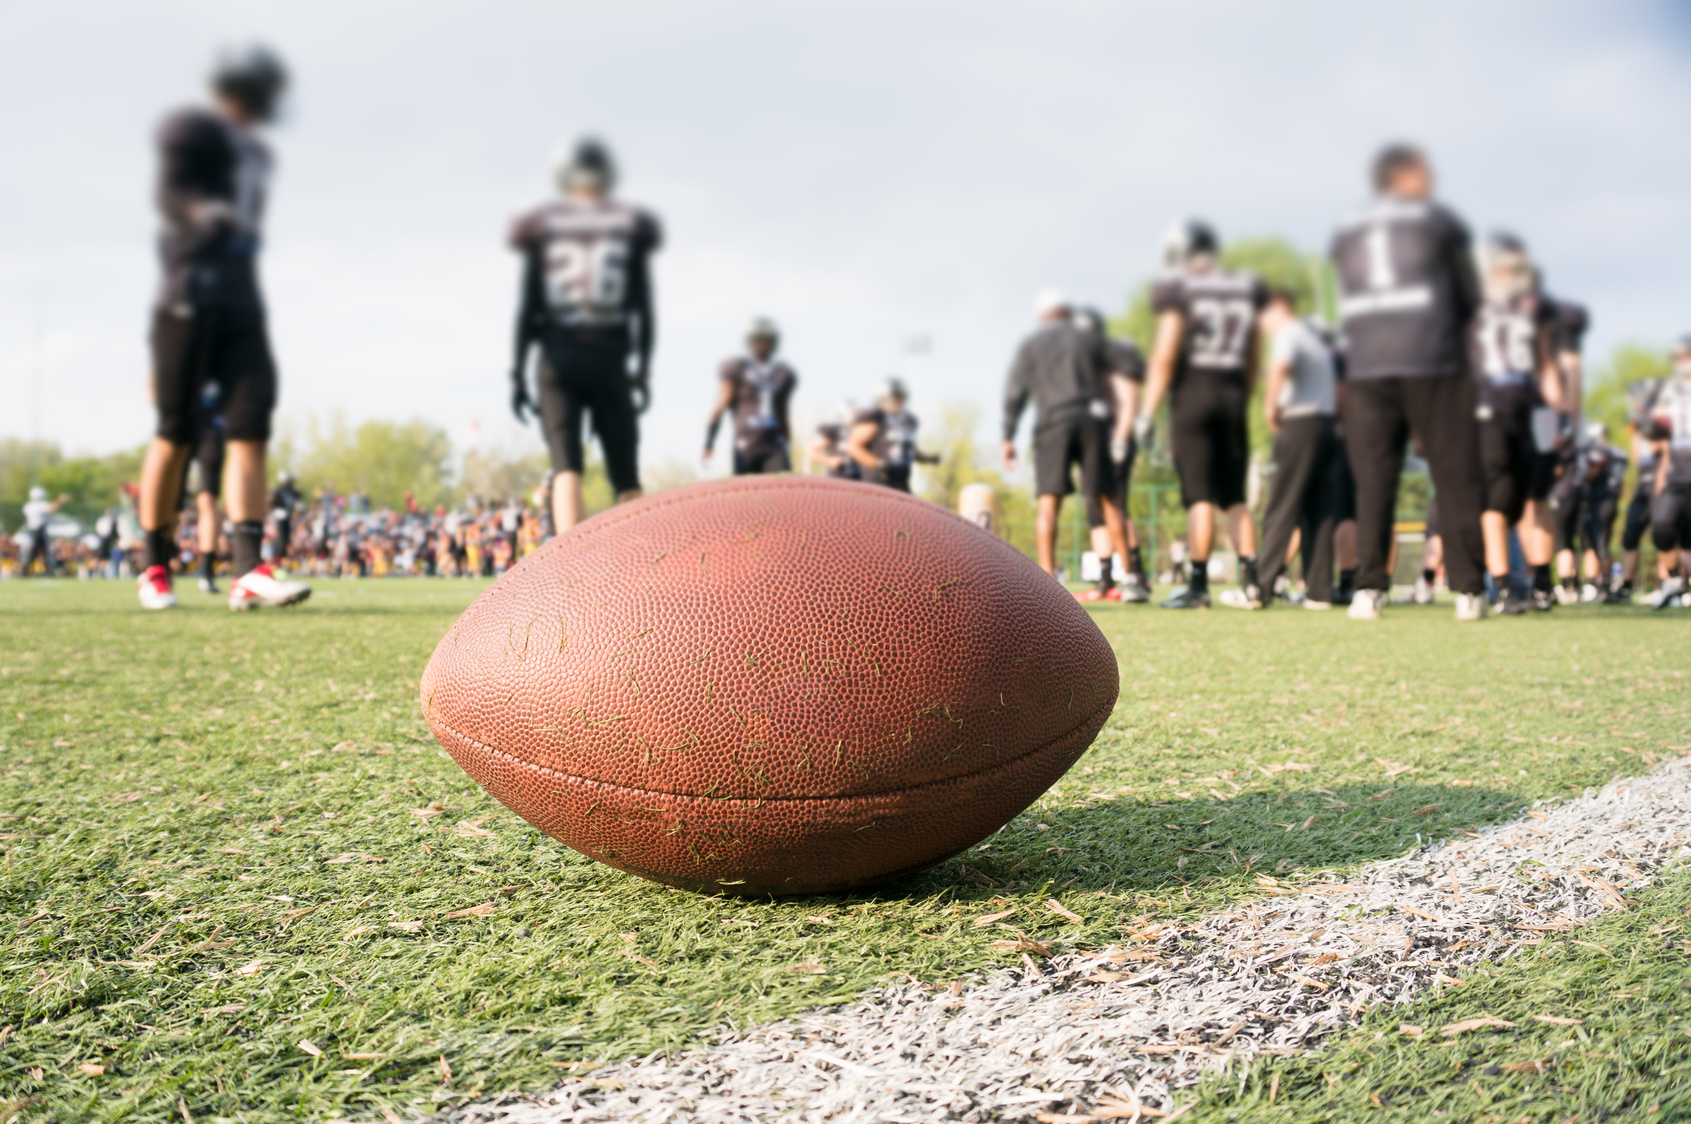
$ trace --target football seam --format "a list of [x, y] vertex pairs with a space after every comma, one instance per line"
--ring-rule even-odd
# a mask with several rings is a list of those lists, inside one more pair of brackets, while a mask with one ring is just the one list
[[[667, 797], [684, 800], [710, 800], [717, 803], [739, 802], [764, 804], [827, 801], [845, 801], [920, 792], [926, 789], [988, 776], [1000, 770], [1011, 767], [1031, 756], [1060, 743], [1086, 728], [1099, 711], [1112, 710], [1119, 697], [1119, 690], [1104, 704], [1070, 729], [1036, 747], [981, 772], [960, 774], [916, 785], [865, 792], [797, 797], [726, 797], [719, 800], [708, 796], [631, 787], [614, 782], [561, 772], [481, 742], [444, 722], [431, 718], [429, 722], [488, 755], [496, 755], [515, 765], [541, 773], [553, 780], [602, 786], [633, 794]], [[1102, 733], [1102, 721], [1097, 732]]]

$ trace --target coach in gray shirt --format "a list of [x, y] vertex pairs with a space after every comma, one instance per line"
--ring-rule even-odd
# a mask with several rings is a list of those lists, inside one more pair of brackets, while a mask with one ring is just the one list
[[1339, 386], [1334, 352], [1315, 327], [1295, 315], [1291, 294], [1279, 288], [1271, 291], [1258, 324], [1270, 343], [1265, 419], [1274, 435], [1272, 488], [1265, 519], [1259, 566], [1259, 586], [1224, 592], [1221, 603], [1233, 608], [1256, 609], [1272, 603], [1275, 584], [1285, 567], [1292, 536], [1298, 531], [1307, 590], [1305, 609], [1330, 609], [1332, 597], [1334, 510], [1332, 461], [1337, 450], [1333, 421], [1338, 408]]
[[[1020, 345], [1005, 385], [1002, 458], [1007, 472], [1016, 468], [1014, 439], [1019, 419], [1030, 397], [1038, 408], [1033, 443], [1037, 498], [1036, 535], [1040, 567], [1054, 574], [1059, 512], [1062, 498], [1074, 490], [1069, 466], [1079, 464], [1082, 496], [1100, 501], [1113, 550], [1127, 557], [1122, 511], [1113, 492], [1112, 461], [1125, 458], [1131, 413], [1113, 409], [1103, 396], [1119, 394], [1103, 335], [1083, 330], [1070, 323], [1070, 303], [1058, 293], [1046, 292], [1035, 302], [1040, 326]], [[1112, 417], [1119, 418], [1118, 432], [1112, 431]]]

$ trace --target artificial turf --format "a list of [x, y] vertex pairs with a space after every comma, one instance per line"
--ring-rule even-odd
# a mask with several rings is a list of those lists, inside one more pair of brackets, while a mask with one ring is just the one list
[[[266, 1120], [414, 1114], [477, 1093], [546, 1086], [583, 1061], [693, 1044], [720, 1023], [761, 1021], [850, 997], [894, 975], [940, 984], [1021, 957], [992, 946], [1020, 931], [1061, 948], [1107, 945], [1137, 918], [1202, 913], [1253, 895], [1257, 873], [1299, 877], [1402, 853], [1417, 842], [1516, 815], [1532, 799], [1565, 796], [1688, 749], [1681, 619], [1626, 607], [1577, 607], [1541, 617], [1456, 625], [1448, 608], [1397, 608], [1374, 626], [1302, 611], [1174, 613], [1111, 604], [1095, 611], [1121, 662], [1122, 702], [1095, 746], [1073, 773], [987, 844], [922, 875], [871, 893], [767, 902], [703, 897], [650, 885], [566, 851], [488, 799], [431, 740], [415, 703], [416, 679], [434, 644], [482, 584], [417, 579], [326, 583], [299, 609], [235, 616], [209, 597], [169, 614], [141, 614], [126, 583], [17, 581], [0, 586], [0, 902], [0, 1120]], [[1295, 1120], [1340, 1118], [1367, 1101], [1280, 1062], [1286, 1075], [1273, 1111]], [[1444, 1109], [1466, 1075], [1416, 1061], [1387, 1098], [1409, 1119], [1419, 1105]], [[1616, 1086], [1657, 1073], [1645, 1053], [1618, 1053]], [[1640, 972], [1683, 978], [1683, 961], [1643, 959]], [[1211, 1089], [1198, 1114], [1243, 1111]], [[1602, 923], [1644, 941], [1630, 915]], [[1545, 987], [1521, 961], [1518, 988]], [[1668, 1024], [1642, 1020], [1637, 1033], [1665, 1036]], [[1077, 924], [1047, 908], [1049, 898], [1085, 919]]]

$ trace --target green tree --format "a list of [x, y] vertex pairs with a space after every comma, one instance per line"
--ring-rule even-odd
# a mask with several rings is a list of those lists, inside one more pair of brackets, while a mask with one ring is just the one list
[[1610, 442], [1624, 446], [1630, 418], [1629, 388], [1639, 381], [1666, 378], [1673, 372], [1668, 351], [1627, 342], [1616, 347], [1605, 362], [1590, 369], [1585, 380], [1584, 410], [1587, 421], [1602, 421], [1608, 429]]
[[0, 439], [0, 523], [14, 528], [21, 519], [21, 508], [31, 486], [40, 485], [54, 498], [62, 494], [69, 496], [64, 512], [90, 523], [104, 509], [119, 503], [121, 486], [138, 478], [144, 446], [99, 457], [65, 458], [59, 446], [49, 442], [30, 442], [13, 438]]
[[453, 501], [450, 473], [452, 447], [445, 430], [414, 419], [409, 422], [367, 421], [352, 429], [338, 413], [322, 426], [314, 416], [308, 423], [304, 441], [296, 444], [291, 435], [278, 443], [275, 468], [291, 467], [307, 496], [326, 486], [340, 493], [366, 492], [376, 508], [402, 506], [407, 493], [425, 507]]

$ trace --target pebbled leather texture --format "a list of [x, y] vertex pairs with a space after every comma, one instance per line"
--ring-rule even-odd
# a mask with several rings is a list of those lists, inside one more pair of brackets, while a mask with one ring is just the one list
[[592, 859], [667, 884], [712, 892], [783, 895], [852, 889], [932, 866], [998, 829], [1063, 775], [1089, 746], [1113, 709], [1119, 685], [1115, 654], [1083, 608], [1017, 550], [944, 509], [891, 489], [815, 476], [740, 477], [671, 490], [601, 513], [522, 560], [472, 604], [439, 643], [420, 681], [420, 703], [441, 745], [492, 795], [541, 830]]

